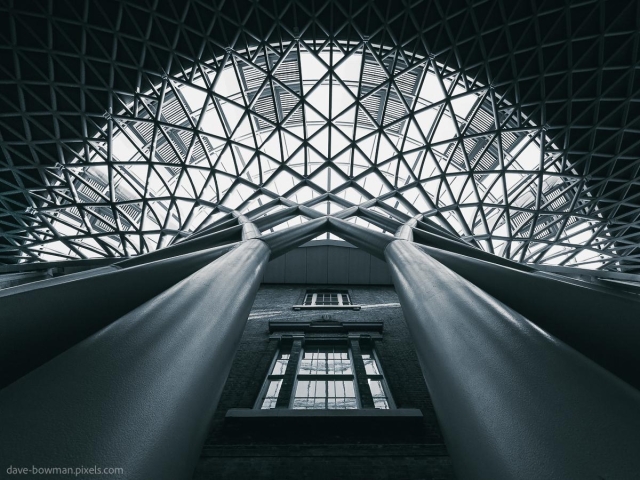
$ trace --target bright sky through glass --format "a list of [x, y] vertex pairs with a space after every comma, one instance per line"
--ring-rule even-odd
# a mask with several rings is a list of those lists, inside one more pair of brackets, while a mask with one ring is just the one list
[[[594, 226], [587, 219], [568, 212], [575, 207], [575, 184], [561, 171], [561, 155], [545, 143], [544, 129], [529, 122], [512, 104], [493, 89], [473, 82], [459, 73], [450, 72], [428, 58], [409, 57], [405, 52], [367, 45], [326, 44], [318, 51], [301, 41], [283, 47], [279, 53], [267, 47], [242, 53], [230, 52], [216, 68], [204, 68], [179, 77], [167, 76], [148, 92], [128, 97], [118, 114], [105, 114], [105, 128], [76, 159], [59, 168], [74, 186], [51, 215], [51, 227], [73, 243], [56, 240], [41, 244], [41, 258], [49, 260], [82, 256], [135, 255], [165, 246], [232, 209], [245, 213], [281, 195], [300, 204], [329, 191], [355, 205], [376, 197], [409, 214], [411, 207], [487, 250], [523, 262], [580, 264], [591, 269], [601, 264], [602, 254], [598, 249], [575, 250], [594, 236]], [[329, 200], [312, 206], [324, 213], [332, 214], [344, 208]], [[306, 220], [298, 217], [275, 228], [284, 228]], [[377, 230], [361, 218], [350, 220]]]

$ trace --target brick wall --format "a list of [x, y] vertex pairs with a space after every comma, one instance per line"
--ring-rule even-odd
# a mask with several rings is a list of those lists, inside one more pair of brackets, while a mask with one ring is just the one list
[[312, 432], [299, 432], [271, 435], [267, 432], [235, 431], [225, 427], [224, 417], [229, 408], [253, 408], [278, 346], [277, 340], [269, 340], [269, 320], [288, 321], [318, 320], [324, 312], [316, 310], [292, 311], [292, 305], [301, 303], [304, 293], [310, 285], [263, 285], [258, 294], [211, 427], [210, 432], [194, 475], [195, 479], [323, 478], [384, 479], [454, 479], [451, 463], [446, 451], [430, 399], [394, 288], [383, 286], [349, 287], [353, 303], [362, 305], [362, 310], [331, 310], [332, 321], [383, 321], [384, 327], [383, 338], [375, 347], [397, 408], [419, 408], [423, 414], [422, 425], [410, 435], [387, 435], [383, 432], [367, 433], [348, 428], [328, 434], [316, 435]]

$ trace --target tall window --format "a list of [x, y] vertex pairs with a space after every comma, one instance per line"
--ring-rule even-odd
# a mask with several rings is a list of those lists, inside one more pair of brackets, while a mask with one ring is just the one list
[[390, 408], [388, 395], [387, 394], [388, 389], [375, 355], [372, 349], [367, 349], [362, 351], [362, 357], [367, 377], [367, 381], [372, 395], [375, 408], [384, 409], [388, 409]]
[[358, 407], [355, 390], [353, 371], [349, 351], [346, 347], [313, 347], [305, 348], [301, 360], [295, 390], [295, 394], [292, 409], [354, 409]]
[[290, 357], [290, 353], [288, 349], [281, 349], [277, 354], [270, 373], [267, 377], [261, 400], [261, 409], [268, 409], [275, 408], [286, 370]]
[[[372, 347], [361, 348], [350, 348], [347, 341], [335, 344], [309, 342], [302, 348], [300, 339], [297, 347], [281, 350], [277, 353], [255, 408], [267, 409], [276, 408], [276, 404], [294, 409], [348, 409], [369, 408], [388, 409], [394, 407], [378, 360]], [[356, 368], [356, 362], [361, 366]]]

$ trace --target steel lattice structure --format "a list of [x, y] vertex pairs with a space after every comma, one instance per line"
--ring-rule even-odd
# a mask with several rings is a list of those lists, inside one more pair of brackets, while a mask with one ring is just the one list
[[[485, 250], [519, 262], [571, 265], [633, 272], [639, 264], [638, 145], [638, 3], [615, 9], [603, 1], [533, 8], [528, 2], [479, 2], [473, 5], [438, 2], [393, 5], [375, 2], [286, 2], [268, 7], [257, 2], [240, 3], [158, 2], [144, 7], [135, 2], [44, 3], [39, 8], [7, 4], [1, 31], [0, 133], [0, 261], [7, 263], [72, 258], [131, 256], [165, 247], [219, 222], [228, 212], [270, 214], [300, 204], [330, 216], [360, 204], [374, 221], [352, 216], [355, 223], [394, 234], [379, 216], [416, 217]], [[268, 229], [288, 227], [316, 216], [296, 210], [297, 215]]]

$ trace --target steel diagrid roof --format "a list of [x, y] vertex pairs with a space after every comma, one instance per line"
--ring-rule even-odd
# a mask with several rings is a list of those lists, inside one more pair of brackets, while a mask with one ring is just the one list
[[[512, 58], [501, 57], [516, 70], [510, 83], [487, 74], [491, 54], [479, 48], [476, 61], [451, 61], [451, 47], [404, 43], [388, 20], [367, 36], [354, 20], [337, 27], [336, 36], [320, 28], [320, 16], [306, 22], [288, 20], [292, 11], [309, 12], [301, 3], [291, 2], [280, 18], [298, 25], [248, 40], [251, 22], [233, 21], [220, 6], [208, 12], [207, 26], [222, 22], [237, 38], [187, 61], [175, 51], [164, 52], [168, 61], [159, 61], [155, 35], [188, 37], [187, 16], [202, 6], [197, 3], [171, 7], [179, 20], [155, 19], [149, 32], [137, 31], [144, 41], [120, 34], [124, 15], [137, 16], [144, 8], [125, 2], [106, 10], [88, 1], [73, 22], [49, 10], [8, 15], [2, 50], [13, 66], [3, 85], [18, 88], [18, 96], [2, 95], [4, 116], [0, 117], [2, 152], [0, 167], [0, 257], [6, 262], [137, 255], [170, 245], [235, 210], [246, 214], [280, 196], [330, 215], [375, 198], [409, 216], [422, 215], [482, 249], [523, 263], [545, 263], [630, 271], [638, 264], [636, 178], [640, 162], [630, 158], [629, 140], [618, 142], [617, 154], [605, 159], [584, 159], [584, 125], [562, 123], [559, 114], [549, 115], [543, 102], [528, 102], [520, 88], [531, 73]], [[108, 96], [94, 95], [71, 65], [74, 54], [84, 75], [101, 75]], [[403, 8], [396, 14], [413, 21], [436, 14], [415, 6]], [[50, 32], [42, 41], [25, 39], [25, 33], [35, 33], [37, 24]], [[264, 26], [278, 18], [258, 9], [259, 24]], [[300, 215], [273, 228], [284, 228], [308, 220]], [[95, 55], [111, 59], [97, 68], [88, 58]], [[151, 55], [161, 67], [150, 67], [139, 55]], [[442, 26], [440, 36], [454, 43], [456, 36]], [[87, 45], [101, 40], [104, 47], [91, 54]], [[369, 1], [357, 11], [380, 12]], [[72, 102], [73, 88], [82, 90], [81, 102]], [[471, 21], [480, 7], [462, 10]], [[77, 132], [72, 115], [82, 119], [81, 132]], [[42, 75], [47, 81], [21, 81], [26, 78]], [[334, 2], [326, 2], [331, 12], [341, 11]], [[355, 222], [380, 231], [360, 217]], [[69, 45], [79, 40], [76, 52], [68, 53]], [[145, 10], [154, 19], [157, 8]], [[597, 12], [601, 3], [592, 2], [591, 8]], [[371, 210], [387, 215], [378, 205]]]

